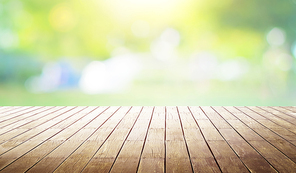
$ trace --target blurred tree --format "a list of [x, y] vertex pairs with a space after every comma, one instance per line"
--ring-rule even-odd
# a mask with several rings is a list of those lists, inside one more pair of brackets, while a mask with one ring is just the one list
[[[174, 27], [180, 31], [182, 39], [181, 48], [186, 51], [191, 52], [198, 50], [216, 50], [224, 57], [232, 57], [241, 56], [252, 58], [264, 49], [266, 33], [274, 27], [280, 27], [285, 31], [290, 44], [295, 41], [296, 15], [296, 6], [294, 0], [253, 0], [249, 1], [233, 0], [217, 1], [219, 0], [199, 1], [192, 0], [182, 1], [141, 1], [141, 3], [131, 0], [113, 1], [97, 0], [66, 0], [62, 1], [56, 0], [2, 0], [0, 4], [0, 49], [5, 52], [20, 50], [41, 56], [46, 59], [58, 58], [62, 56], [79, 57], [89, 57], [103, 59], [110, 57], [110, 53], [115, 47], [126, 46], [136, 50], [149, 50], [151, 42], [168, 26]], [[138, 38], [133, 34], [131, 27], [136, 20], [148, 21], [150, 32], [147, 38]]]
[[[17, 0], [5, 1], [1, 2], [2, 8], [1, 24], [0, 28], [5, 28], [17, 36], [18, 40], [17, 49], [34, 54], [38, 54], [45, 58], [49, 58], [50, 59], [65, 56], [78, 57], [85, 56], [101, 58], [106, 58], [108, 55], [108, 51], [106, 48], [107, 36], [112, 27], [108, 18], [98, 4], [94, 1], [87, 1], [87, 2], [79, 0], [67, 1], [49, 1], [25, 0], [21, 1]], [[10, 51], [10, 49], [2, 48], [2, 51]]]
[[281, 1], [275, 0], [257, 0], [247, 1], [237, 0], [239, 1], [234, 1], [228, 6], [220, 10], [219, 13], [222, 14], [218, 16], [220, 23], [224, 26], [234, 28], [248, 28], [259, 32], [265, 34], [274, 27], [279, 27], [283, 29], [286, 33], [288, 37], [287, 38], [290, 42], [294, 42], [296, 35], [296, 21], [295, 23], [296, 15], [296, 2], [292, 0], [285, 0]]

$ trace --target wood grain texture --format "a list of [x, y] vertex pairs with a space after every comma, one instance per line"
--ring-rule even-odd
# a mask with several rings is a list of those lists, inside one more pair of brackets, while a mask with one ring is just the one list
[[153, 107], [105, 106], [101, 107], [95, 106], [65, 106], [61, 107], [47, 106], [40, 107], [30, 106], [17, 106], [13, 107], [7, 106], [0, 107], [0, 172], [82, 172], [176, 172], [296, 172], [296, 107], [292, 106], [288, 107], [263, 107], [203, 106], [171, 106], [167, 107], [161, 106]]

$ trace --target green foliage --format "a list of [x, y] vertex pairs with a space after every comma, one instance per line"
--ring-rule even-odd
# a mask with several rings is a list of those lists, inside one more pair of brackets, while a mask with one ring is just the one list
[[[54, 59], [62, 56], [75, 57], [91, 57], [97, 59], [105, 59], [109, 57], [112, 51], [118, 47], [123, 46], [136, 51], [148, 51], [151, 43], [157, 38], [166, 27], [174, 27], [180, 32], [182, 40], [180, 49], [186, 52], [193, 52], [197, 50], [213, 50], [230, 57], [243, 56], [253, 59], [258, 52], [263, 51], [265, 42], [265, 34], [274, 27], [280, 27], [286, 32], [288, 41], [291, 45], [296, 36], [295, 30], [296, 26], [296, 4], [291, 0], [280, 1], [276, 0], [253, 0], [249, 1], [235, 0], [217, 1], [219, 0], [201, 1], [188, 0], [184, 1], [156, 1], [144, 1], [142, 5], [136, 1], [126, 0], [121, 1], [115, 0], [107, 1], [103, 0], [99, 1], [91, 0], [86, 1], [80, 0], [66, 0], [62, 1], [54, 0], [2, 0], [0, 14], [0, 32], [9, 31], [17, 40], [15, 44], [2, 48], [3, 52], [21, 51], [36, 55], [40, 58], [47, 59]], [[146, 38], [137, 38], [131, 30], [132, 23], [138, 20], [143, 20], [148, 22], [150, 26], [150, 32]], [[225, 49], [233, 49], [225, 54]], [[115, 43], [111, 40], [122, 40]]]
[[5, 82], [9, 83], [22, 84], [30, 77], [41, 73], [42, 64], [34, 59], [28, 57], [23, 55], [11, 54], [10, 55], [6, 54], [0, 54], [0, 83]]

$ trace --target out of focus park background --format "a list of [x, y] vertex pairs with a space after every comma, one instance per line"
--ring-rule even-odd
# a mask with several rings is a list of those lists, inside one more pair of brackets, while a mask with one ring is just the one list
[[252, 0], [246, 1], [228, 0], [69, 0], [0, 0], [0, 105], [141, 105], [296, 105], [296, 0]]

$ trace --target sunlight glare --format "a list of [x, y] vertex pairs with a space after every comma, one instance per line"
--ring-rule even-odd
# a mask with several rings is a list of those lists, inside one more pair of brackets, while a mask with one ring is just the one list
[[128, 25], [133, 23], [135, 21], [140, 20], [144, 20], [151, 24], [156, 23], [163, 23], [176, 15], [180, 12], [180, 8], [181, 2], [184, 4], [181, 0], [110, 0], [108, 1], [104, 1], [104, 4], [106, 11], [107, 9], [107, 13], [112, 14], [113, 18], [124, 25]]

